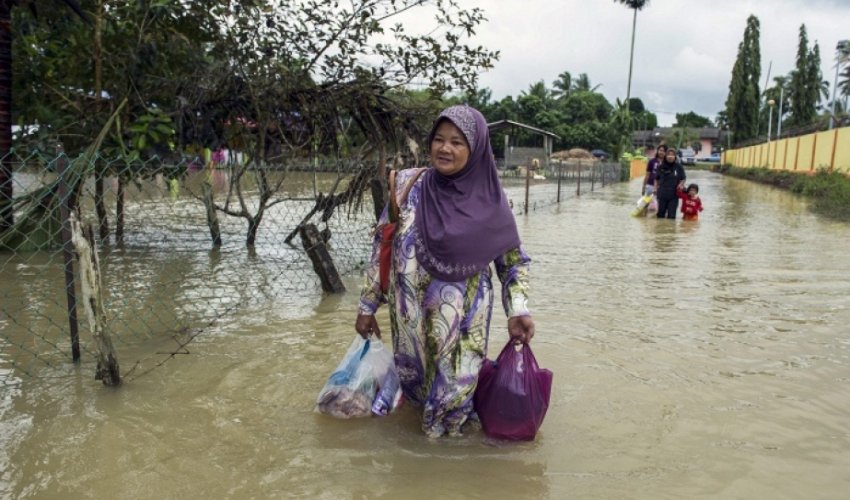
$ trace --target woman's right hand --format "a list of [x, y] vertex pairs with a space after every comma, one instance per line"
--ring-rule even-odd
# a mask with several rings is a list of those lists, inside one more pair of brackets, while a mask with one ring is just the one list
[[355, 329], [358, 334], [365, 339], [368, 339], [369, 335], [373, 333], [380, 339], [381, 337], [380, 329], [377, 321], [374, 315], [358, 314], [355, 324]]

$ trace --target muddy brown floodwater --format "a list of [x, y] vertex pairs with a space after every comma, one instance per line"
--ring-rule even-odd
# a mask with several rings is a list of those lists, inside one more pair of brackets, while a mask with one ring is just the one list
[[[359, 276], [346, 278], [350, 293], [321, 300], [285, 300], [262, 311], [228, 317], [190, 346], [190, 352], [114, 391], [93, 382], [87, 368], [74, 377], [23, 378], [20, 385], [3, 388], [0, 404], [0, 496], [15, 498], [558, 498], [847, 498], [850, 482], [850, 227], [813, 216], [801, 200], [786, 192], [705, 172], [693, 172], [706, 208], [698, 223], [629, 218], [640, 183], [614, 185], [518, 219], [525, 244], [533, 259], [531, 302], [538, 330], [533, 346], [540, 364], [555, 372], [551, 408], [535, 443], [493, 444], [476, 431], [461, 438], [430, 441], [422, 435], [411, 407], [384, 419], [337, 421], [313, 412], [314, 398], [352, 338]], [[508, 335], [499, 311], [490, 337], [493, 356]], [[124, 359], [143, 357], [125, 349], [152, 349], [148, 344], [125, 348]], [[174, 268], [185, 264], [173, 257]]]

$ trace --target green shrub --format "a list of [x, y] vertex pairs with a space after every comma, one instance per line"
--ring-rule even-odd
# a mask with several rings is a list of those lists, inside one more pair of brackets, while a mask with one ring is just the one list
[[850, 179], [842, 173], [820, 169], [813, 175], [808, 175], [781, 170], [774, 170], [763, 168], [742, 168], [723, 165], [718, 167], [715, 171], [732, 176], [767, 184], [782, 188], [811, 199], [811, 207], [815, 212], [834, 219], [850, 221]]

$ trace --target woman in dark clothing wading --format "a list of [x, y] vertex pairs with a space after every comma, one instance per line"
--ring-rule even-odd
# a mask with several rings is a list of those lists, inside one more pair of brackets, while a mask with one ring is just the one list
[[657, 218], [664, 218], [675, 219], [678, 205], [677, 189], [680, 189], [684, 184], [686, 177], [684, 169], [678, 161], [675, 148], [668, 148], [664, 161], [657, 167], [655, 179], [655, 189], [658, 205]]

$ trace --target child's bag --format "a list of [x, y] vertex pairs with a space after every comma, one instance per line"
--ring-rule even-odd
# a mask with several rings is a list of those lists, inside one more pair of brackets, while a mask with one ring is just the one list
[[[378, 338], [364, 339], [358, 335], [351, 344], [335, 371], [331, 374], [317, 398], [317, 409], [322, 413], [338, 418], [346, 418], [365, 417], [371, 415], [373, 403], [376, 398], [381, 382], [392, 378], [391, 373], [397, 375], [392, 354]], [[392, 411], [392, 406], [386, 412]]]
[[474, 395], [474, 406], [486, 435], [496, 438], [510, 440], [533, 440], [544, 418], [549, 405], [553, 374], [549, 369], [540, 369], [528, 343], [522, 344], [519, 351], [513, 342], [509, 341], [495, 361], [485, 359], [479, 374], [478, 386]]

